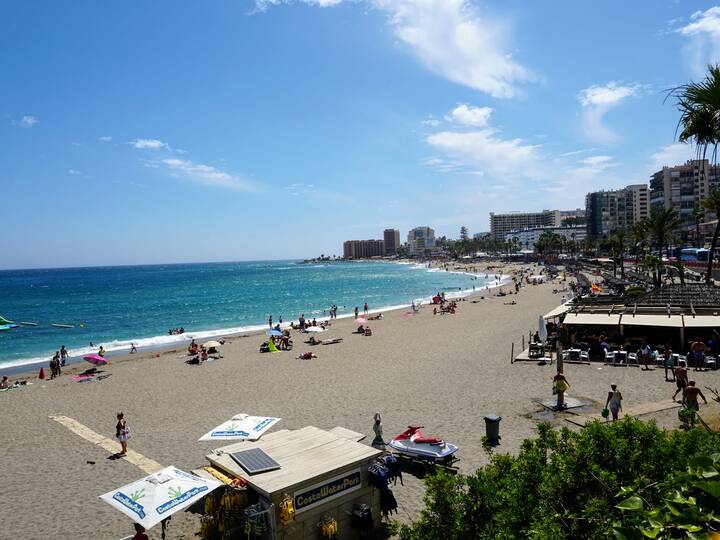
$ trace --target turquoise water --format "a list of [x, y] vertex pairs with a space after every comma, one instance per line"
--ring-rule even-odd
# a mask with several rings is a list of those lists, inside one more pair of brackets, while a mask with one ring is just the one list
[[[127, 351], [132, 341], [142, 348], [150, 348], [190, 339], [207, 337], [266, 327], [268, 315], [272, 314], [274, 322], [296, 320], [302, 312], [308, 318], [328, 316], [326, 310], [333, 304], [339, 306], [338, 315], [350, 314], [357, 305], [361, 310], [365, 302], [374, 310], [425, 300], [439, 291], [456, 294], [487, 285], [491, 280], [464, 274], [428, 270], [420, 265], [368, 262], [305, 264], [288, 261], [226, 263], [0, 271], [0, 314], [9, 320], [37, 322], [38, 327], [22, 327], [0, 332], [0, 369], [45, 360], [64, 344], [73, 356], [88, 354], [92, 349], [88, 344], [103, 345], [107, 351]], [[185, 327], [186, 333], [181, 336], [168, 336], [168, 328]], [[54, 328], [51, 323], [76, 325], [71, 329]]]

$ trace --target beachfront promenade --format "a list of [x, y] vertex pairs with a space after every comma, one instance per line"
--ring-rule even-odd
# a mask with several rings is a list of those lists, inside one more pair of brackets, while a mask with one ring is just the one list
[[[524, 287], [517, 297], [474, 296], [460, 303], [456, 315], [432, 315], [432, 308], [425, 307], [415, 316], [404, 315], [404, 310], [386, 313], [382, 321], [371, 322], [372, 337], [351, 334], [355, 326], [353, 319], [338, 319], [322, 338], [343, 337], [342, 343], [311, 348], [302, 343], [306, 336], [293, 332], [294, 351], [261, 355], [256, 350], [265, 337], [256, 335], [234, 338], [222, 349], [223, 359], [195, 367], [185, 364], [184, 349], [160, 355], [138, 355], [112, 363], [105, 371], [113, 376], [101, 381], [74, 383], [68, 375], [53, 381], [34, 380], [33, 386], [1, 394], [0, 425], [4, 426], [0, 464], [3, 475], [3, 529], [18, 538], [122, 538], [131, 534], [132, 522], [96, 498], [101, 494], [144, 475], [147, 467], [175, 465], [188, 471], [204, 464], [204, 455], [218, 444], [196, 442], [204, 432], [238, 412], [283, 417], [277, 428], [297, 429], [311, 424], [324, 429], [340, 426], [372, 436], [372, 415], [380, 411], [387, 440], [413, 422], [425, 424], [427, 433], [440, 435], [459, 446], [460, 470], [470, 472], [487, 461], [481, 446], [485, 413], [502, 415], [500, 452], [516, 452], [522, 440], [533, 435], [537, 421], [531, 417], [541, 408], [532, 400], [549, 397], [555, 366], [539, 366], [531, 362], [510, 364], [510, 343], [537, 326], [537, 318], [559, 304], [560, 296], [552, 293], [555, 283]], [[662, 369], [651, 371], [595, 365], [565, 365], [571, 395], [603, 402], [610, 384], [617, 383], [625, 396], [625, 407], [669, 399], [675, 385], [664, 382]], [[422, 505], [422, 481], [405, 474], [405, 486], [393, 489], [399, 504], [398, 520], [416, 517]], [[131, 459], [109, 460], [108, 443], [114, 436], [115, 412], [123, 411], [133, 432]], [[182, 512], [171, 520], [168, 538], [194, 538], [198, 517]], [[720, 371], [693, 374], [700, 385], [720, 386]], [[658, 414], [659, 422], [677, 426], [676, 410]], [[319, 358], [306, 361], [295, 358], [302, 350], [313, 350]], [[150, 538], [159, 538], [159, 527], [150, 531]], [[504, 305], [511, 298], [517, 305]]]

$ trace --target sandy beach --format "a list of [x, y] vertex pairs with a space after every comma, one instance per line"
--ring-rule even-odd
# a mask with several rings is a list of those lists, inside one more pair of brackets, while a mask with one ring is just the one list
[[[460, 471], [471, 472], [488, 460], [481, 446], [485, 414], [496, 413], [502, 417], [500, 452], [517, 452], [523, 439], [533, 435], [538, 421], [532, 416], [543, 409], [533, 400], [549, 398], [555, 366], [510, 362], [510, 344], [519, 352], [520, 337], [537, 328], [537, 318], [559, 304], [561, 295], [552, 293], [557, 283], [523, 287], [518, 295], [497, 298], [492, 291], [460, 302], [456, 315], [433, 315], [431, 307], [424, 306], [417, 315], [408, 316], [405, 310], [386, 312], [382, 321], [371, 322], [372, 337], [355, 335], [353, 319], [338, 319], [322, 338], [343, 337], [342, 344], [312, 347], [302, 344], [306, 336], [293, 331], [294, 351], [263, 355], [256, 351], [265, 336], [253, 335], [232, 338], [221, 350], [223, 358], [200, 366], [188, 366], [182, 349], [113, 359], [104, 370], [111, 377], [88, 383], [75, 383], [66, 375], [53, 381], [33, 379], [29, 387], [0, 394], [0, 423], [4, 430], [0, 453], [0, 469], [4, 472], [3, 505], [3, 531], [16, 538], [85, 538], [118, 539], [131, 535], [132, 522], [99, 500], [97, 496], [146, 474], [128, 460], [110, 460], [108, 451], [76, 434], [49, 416], [65, 415], [103, 436], [113, 438], [116, 412], [123, 411], [133, 432], [130, 448], [165, 466], [173, 464], [187, 471], [205, 464], [204, 455], [218, 444], [196, 442], [204, 432], [239, 412], [283, 417], [277, 428], [297, 429], [309, 425], [325, 428], [340, 426], [371, 435], [373, 413], [381, 412], [386, 440], [403, 430], [408, 423], [423, 423], [428, 434], [437, 434], [460, 446]], [[676, 386], [664, 381], [661, 368], [648, 372], [633, 368], [614, 368], [595, 365], [566, 365], [565, 372], [571, 385], [570, 395], [584, 399], [598, 410], [611, 383], [618, 383], [625, 397], [625, 406], [668, 399]], [[400, 507], [396, 519], [408, 520], [417, 516], [422, 504], [422, 480], [405, 474], [405, 485], [393, 488]], [[198, 526], [198, 516], [180, 512], [170, 522], [168, 538], [193, 538]], [[720, 371], [691, 373], [701, 386], [720, 386]], [[676, 413], [657, 414], [660, 424], [677, 425]], [[296, 359], [299, 352], [311, 349], [319, 358], [305, 361]], [[149, 532], [151, 538], [160, 538], [159, 526]]]

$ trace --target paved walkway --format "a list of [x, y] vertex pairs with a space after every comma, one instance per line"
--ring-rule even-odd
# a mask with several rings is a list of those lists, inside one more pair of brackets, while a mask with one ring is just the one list
[[[679, 408], [680, 404], [670, 399], [660, 401], [640, 404], [625, 409], [620, 413], [620, 417], [628, 416], [635, 417], [658, 412], [674, 408]], [[577, 425], [583, 427], [588, 423], [595, 420], [606, 421], [599, 412], [591, 414], [580, 414], [566, 418], [567, 421]]]
[[[57, 422], [84, 439], [114, 454], [119, 450], [119, 445], [118, 441], [101, 435], [75, 420], [65, 416], [50, 416], [49, 418]], [[121, 458], [134, 465], [147, 474], [152, 474], [164, 468], [161, 464], [129, 448], [125, 457]]]

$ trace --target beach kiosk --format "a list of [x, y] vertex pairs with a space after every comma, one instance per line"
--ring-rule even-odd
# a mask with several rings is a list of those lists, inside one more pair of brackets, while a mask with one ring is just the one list
[[[216, 518], [208, 516], [204, 519], [221, 519], [228, 513], [244, 513], [247, 518], [241, 526], [237, 521], [220, 526], [220, 534], [228, 535], [230, 527], [239, 534], [219, 537], [258, 538], [265, 540], [292, 540], [333, 538], [344, 539], [365, 538], [371, 529], [378, 526], [381, 519], [380, 490], [371, 484], [372, 478], [368, 470], [383, 452], [359, 442], [365, 436], [341, 427], [325, 430], [310, 426], [297, 430], [283, 430], [271, 433], [254, 442], [244, 441], [219, 448], [206, 456], [211, 466], [196, 470], [198, 474], [205, 475], [219, 471], [234, 481], [235, 486], [242, 485], [246, 492], [237, 502], [246, 508], [233, 508], [232, 493], [222, 505], [227, 513], [216, 512]], [[260, 523], [260, 528], [254, 527], [253, 522]]]

